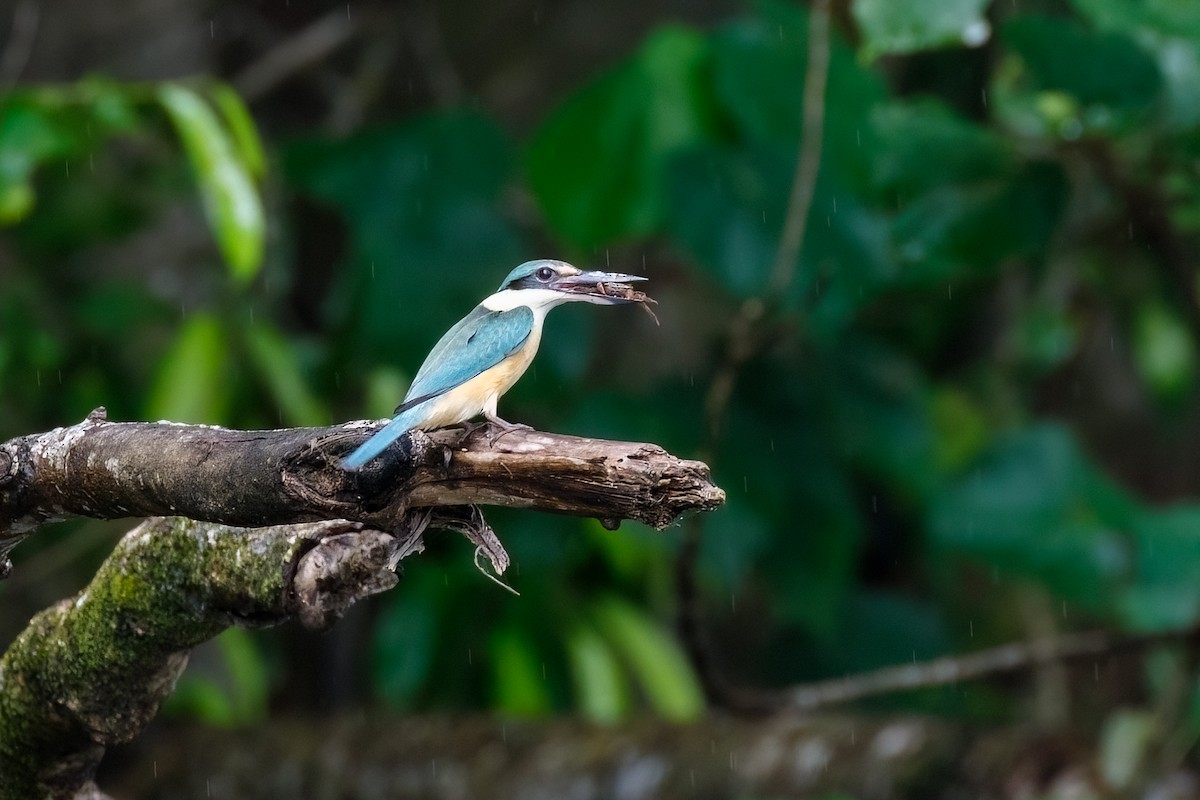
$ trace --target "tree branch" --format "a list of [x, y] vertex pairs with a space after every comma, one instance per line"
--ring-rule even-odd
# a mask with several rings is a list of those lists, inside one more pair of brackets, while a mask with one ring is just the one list
[[655, 445], [598, 440], [529, 431], [512, 432], [492, 444], [482, 432], [464, 436], [460, 431], [411, 432], [361, 471], [351, 474], [339, 468], [339, 460], [382, 426], [383, 422], [354, 422], [325, 428], [239, 431], [210, 426], [167, 423], [112, 423], [100, 408], [80, 424], [14, 439], [0, 445], [0, 572], [10, 550], [40, 524], [75, 516], [102, 518], [173, 515], [248, 527], [342, 518], [391, 532], [413, 530], [411, 513], [422, 508], [479, 504], [513, 506], [598, 518], [611, 528], [628, 518], [662, 530], [688, 509], [714, 509], [724, 502], [724, 492], [713, 484], [705, 464], [678, 459]]
[[971, 653], [881, 668], [839, 678], [798, 685], [780, 691], [744, 692], [738, 696], [740, 711], [772, 714], [787, 711], [806, 713], [882, 695], [941, 686], [1030, 670], [1043, 665], [1100, 658], [1131, 651], [1139, 651], [1156, 646], [1200, 641], [1200, 629], [1188, 627], [1133, 634], [1121, 634], [1100, 630], [1062, 634], [1052, 638], [1018, 641]]
[[231, 625], [269, 625], [294, 617], [310, 628], [332, 624], [353, 602], [396, 585], [395, 564], [400, 554], [400, 539], [354, 523], [336, 522], [244, 529], [174, 518], [156, 518], [143, 523], [124, 537], [83, 592], [36, 615], [0, 661], [0, 799], [104, 797], [92, 779], [107, 746], [131, 740], [153, 717], [185, 667], [190, 649]]
[[307, 26], [271, 48], [233, 78], [232, 83], [247, 102], [252, 102], [265, 95], [278, 85], [302, 70], [324, 59], [355, 36], [361, 28], [360, 17], [351, 18], [343, 7], [338, 6]]
[[112, 423], [101, 408], [77, 425], [14, 439], [0, 445], [0, 564], [19, 541], [43, 523], [78, 515], [102, 518], [154, 516], [125, 537], [83, 593], [38, 615], [0, 660], [0, 799], [32, 797], [103, 798], [92, 779], [105, 747], [131, 739], [152, 718], [186, 663], [189, 649], [231, 624], [273, 624], [294, 616], [307, 627], [326, 627], [358, 599], [394, 586], [397, 561], [420, 548], [426, 527], [449, 527], [467, 535], [503, 573], [508, 558], [475, 504], [509, 505], [598, 518], [611, 529], [628, 518], [662, 529], [687, 509], [713, 509], [725, 500], [702, 463], [677, 459], [656, 446], [520, 431], [491, 442], [485, 430], [410, 432], [360, 472], [345, 472], [339, 462], [385, 422], [355, 422], [326, 428], [247, 431], [168, 423]]
[[[830, 31], [831, 0], [813, 0], [808, 20], [807, 59], [802, 95], [802, 116], [797, 158], [782, 230], [773, 265], [759, 296], [746, 299], [730, 321], [726, 334], [723, 360], [713, 374], [705, 398], [706, 436], [706, 458], [715, 459], [725, 418], [743, 367], [767, 347], [774, 314], [791, 289], [807, 231], [807, 223], [820, 169], [825, 125], [825, 98], [828, 82], [831, 50]], [[703, 521], [697, 518], [686, 525], [683, 544], [677, 555], [675, 573], [679, 602], [679, 623], [683, 639], [710, 700], [730, 708], [755, 705], [742, 697], [755, 694], [732, 686], [719, 669], [704, 632], [700, 608], [700, 592], [695, 573], [703, 532]]]

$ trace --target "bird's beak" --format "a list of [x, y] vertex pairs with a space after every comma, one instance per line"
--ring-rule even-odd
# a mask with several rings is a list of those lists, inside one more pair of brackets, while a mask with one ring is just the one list
[[562, 276], [552, 283], [552, 288], [567, 294], [580, 296], [590, 302], [600, 304], [616, 304], [639, 301], [635, 295], [642, 295], [630, 286], [632, 282], [648, 280], [644, 277], [628, 274], [600, 271], [585, 271], [577, 275]]

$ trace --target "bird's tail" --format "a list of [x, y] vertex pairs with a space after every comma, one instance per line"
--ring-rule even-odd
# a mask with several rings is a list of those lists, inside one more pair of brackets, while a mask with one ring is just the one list
[[415, 406], [405, 410], [361, 445], [341, 462], [340, 467], [345, 470], [357, 470], [378, 455], [401, 436], [416, 425], [420, 418], [420, 406]]

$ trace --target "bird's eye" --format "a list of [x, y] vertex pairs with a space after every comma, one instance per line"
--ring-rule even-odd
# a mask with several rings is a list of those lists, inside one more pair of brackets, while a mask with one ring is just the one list
[[533, 274], [538, 281], [545, 282], [549, 282], [556, 274], [550, 267], [541, 267]]

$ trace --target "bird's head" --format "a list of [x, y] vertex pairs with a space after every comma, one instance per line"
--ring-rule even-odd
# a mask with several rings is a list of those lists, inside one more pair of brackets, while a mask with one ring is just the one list
[[640, 276], [610, 272], [581, 270], [563, 261], [542, 259], [524, 263], [513, 269], [503, 281], [498, 291], [485, 300], [484, 305], [497, 310], [522, 305], [546, 309], [565, 302], [585, 302], [608, 305], [632, 302], [629, 283], [647, 279]]

